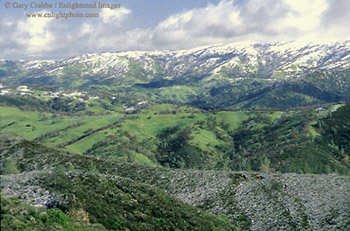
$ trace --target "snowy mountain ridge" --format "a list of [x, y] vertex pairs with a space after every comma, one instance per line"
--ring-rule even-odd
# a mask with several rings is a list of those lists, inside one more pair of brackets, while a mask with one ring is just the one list
[[68, 89], [77, 89], [85, 91], [94, 90], [100, 90], [116, 95], [121, 95], [138, 102], [147, 101], [187, 104], [205, 109], [214, 109], [230, 107], [244, 108], [263, 107], [284, 108], [329, 103], [350, 102], [350, 41], [323, 43], [307, 43], [293, 42], [262, 44], [258, 43], [244, 44], [213, 45], [185, 50], [171, 51], [141, 51], [90, 53], [62, 60], [0, 62], [0, 82], [6, 86], [36, 85], [50, 87], [61, 90]]
[[230, 73], [235, 69], [242, 73], [254, 73], [259, 74], [258, 78], [268, 78], [273, 77], [273, 73], [284, 72], [285, 77], [304, 74], [311, 71], [317, 70], [323, 70], [346, 69], [350, 67], [350, 41], [330, 43], [323, 44], [292, 42], [264, 44], [240, 44], [214, 45], [186, 50], [170, 51], [140, 51], [95, 53], [91, 53], [59, 61], [29, 61], [24, 63], [24, 70], [39, 70], [44, 68], [46, 74], [59, 74], [64, 66], [82, 64], [91, 66], [90, 74], [97, 75], [101, 75], [105, 77], [124, 77], [130, 68], [130, 62], [134, 62], [140, 65], [148, 74], [153, 75], [157, 72], [162, 76], [180, 77], [196, 68], [202, 74], [214, 75], [224, 68]]

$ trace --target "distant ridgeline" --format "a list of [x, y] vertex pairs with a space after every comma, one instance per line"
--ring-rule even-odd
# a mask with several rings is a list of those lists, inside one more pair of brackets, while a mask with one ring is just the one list
[[17, 85], [35, 85], [42, 88], [44, 86], [58, 90], [76, 89], [83, 90], [108, 92], [117, 97], [132, 100], [184, 104], [206, 109], [221, 109], [229, 107], [238, 108], [286, 108], [331, 103], [350, 102], [350, 41], [336, 43], [320, 44], [302, 44], [294, 42], [281, 43], [244, 45], [236, 44], [211, 46], [188, 50], [155, 52], [130, 52], [87, 54], [59, 61], [48, 60], [42, 61], [1, 61], [0, 66], [0, 82], [6, 86]]

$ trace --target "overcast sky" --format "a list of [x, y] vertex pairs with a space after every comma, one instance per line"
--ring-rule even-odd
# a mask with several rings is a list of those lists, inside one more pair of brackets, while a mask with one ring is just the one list
[[[60, 59], [91, 52], [138, 50], [148, 50], [183, 49], [212, 44], [220, 44], [242, 42], [270, 42], [296, 40], [316, 41], [321, 40], [343, 40], [350, 39], [350, 0], [186, 0], [98, 0], [104, 3], [119, 3], [122, 7], [114, 10], [104, 9], [95, 9], [91, 11], [84, 9], [75, 10], [53, 9], [13, 9], [13, 5], [9, 8], [5, 8], [5, 3], [9, 2], [13, 4], [14, 0], [0, 0], [0, 59]], [[89, 12], [99, 12], [99, 18], [68, 19], [40, 18], [26, 18], [24, 12], [42, 12], [56, 11]], [[77, 0], [72, 2], [79, 2], [83, 3], [94, 2], [93, 0]], [[16, 1], [28, 4], [33, 1], [23, 0]], [[49, 3], [55, 0], [45, 0]]]

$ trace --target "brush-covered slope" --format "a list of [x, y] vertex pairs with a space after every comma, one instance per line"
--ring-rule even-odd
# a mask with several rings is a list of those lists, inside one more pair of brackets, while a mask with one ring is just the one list
[[320, 44], [288, 42], [284, 43], [260, 44], [241, 44], [217, 45], [187, 50], [154, 52], [123, 52], [115, 53], [87, 54], [59, 61], [35, 61], [17, 62], [5, 61], [0, 64], [0, 81], [7, 85], [15, 84], [38, 85], [44, 85], [60, 89], [73, 88], [108, 91], [131, 98], [136, 97], [154, 101], [184, 103], [204, 108], [223, 108], [232, 106], [241, 108], [262, 107], [274, 107], [283, 108], [331, 102], [349, 101], [350, 89], [349, 75], [350, 61], [350, 41]]
[[[102, 169], [99, 160], [81, 156], [63, 153], [17, 139], [1, 136], [1, 161], [4, 171], [1, 177], [1, 193], [8, 197], [15, 197], [37, 207], [58, 208], [59, 213], [65, 212], [73, 220], [84, 222], [89, 226], [93, 224], [99, 224], [108, 230], [236, 230], [226, 218], [213, 215], [193, 207], [149, 185], [143, 184], [128, 178], [116, 175], [99, 173], [98, 169]], [[11, 221], [5, 220], [4, 229], [13, 227]], [[13, 163], [14, 161], [19, 164], [20, 173], [10, 171], [18, 168]], [[105, 167], [113, 167], [113, 165], [103, 161]], [[34, 228], [33, 224], [27, 224], [29, 228]], [[10, 213], [6, 209], [5, 214]], [[49, 214], [52, 211], [45, 211]]]
[[164, 168], [142, 166], [63, 152], [7, 135], [0, 135], [1, 164], [6, 171], [1, 174], [1, 193], [7, 197], [16, 197], [26, 203], [41, 207], [57, 207], [76, 220], [83, 222], [87, 225], [98, 223], [109, 229], [116, 230], [121, 229], [164, 230], [170, 229], [189, 230], [233, 230], [237, 227], [246, 230], [346, 230], [350, 228], [350, 193], [350, 177], [334, 175], [309, 175], [258, 173], [218, 171], [172, 170]]
[[1, 199], [1, 229], [6, 231], [27, 230], [36, 230], [40, 231], [55, 230], [72, 230], [101, 231], [106, 230], [103, 225], [95, 224], [90, 224], [84, 221], [72, 218], [63, 213], [60, 209], [55, 208], [47, 209], [34, 207], [30, 205], [22, 203], [19, 199], [9, 198], [0, 195]]

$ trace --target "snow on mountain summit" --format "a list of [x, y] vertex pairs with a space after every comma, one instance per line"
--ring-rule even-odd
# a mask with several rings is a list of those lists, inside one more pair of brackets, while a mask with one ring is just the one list
[[132, 63], [136, 64], [142, 68], [151, 75], [156, 73], [166, 76], [179, 77], [196, 69], [202, 74], [216, 74], [225, 68], [234, 75], [232, 71], [240, 69], [241, 73], [247, 72], [263, 73], [262, 77], [284, 72], [286, 77], [316, 70], [322, 70], [345, 69], [350, 67], [350, 41], [321, 43], [299, 42], [295, 42], [288, 42], [264, 44], [260, 43], [240, 44], [213, 45], [185, 50], [169, 51], [138, 51], [93, 53], [87, 54], [59, 61], [30, 61], [24, 63], [24, 69], [43, 69], [46, 73], [55, 74], [59, 74], [64, 66], [73, 66], [79, 64], [83, 64], [89, 66], [93, 75], [105, 76], [105, 78], [118, 77], [125, 77], [125, 75], [130, 69]]

